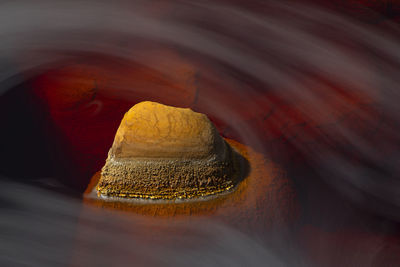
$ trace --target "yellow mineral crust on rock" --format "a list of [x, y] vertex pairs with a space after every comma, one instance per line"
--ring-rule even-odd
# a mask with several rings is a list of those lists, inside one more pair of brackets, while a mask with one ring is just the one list
[[153, 102], [146, 101], [135, 105], [126, 113], [117, 131], [113, 145], [109, 152], [105, 165], [102, 169], [97, 189], [99, 195], [115, 197], [162, 199], [189, 198], [211, 195], [228, 190], [237, 184], [237, 155], [231, 148], [219, 135], [215, 128], [206, 115], [195, 112], [190, 109], [172, 107]]

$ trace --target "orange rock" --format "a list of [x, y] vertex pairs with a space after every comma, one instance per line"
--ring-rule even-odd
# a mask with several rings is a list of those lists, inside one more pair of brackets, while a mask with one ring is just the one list
[[215, 128], [206, 115], [195, 112], [188, 108], [177, 108], [161, 104], [154, 102], [146, 101], [137, 104], [130, 109], [125, 115], [117, 131], [110, 156], [117, 158], [158, 158], [191, 159], [207, 158], [221, 152], [222, 144], [222, 140]]
[[173, 200], [163, 201], [150, 200], [146, 202], [136, 201], [123, 201], [116, 199], [106, 199], [98, 198], [96, 192], [95, 188], [100, 178], [100, 172], [97, 172], [93, 177], [84, 194], [84, 201], [87, 205], [102, 208], [116, 212], [120, 211], [148, 216], [152, 217], [167, 217], [171, 218], [184, 216], [188, 220], [192, 219], [188, 215], [194, 216], [193, 219], [200, 215], [220, 219], [234, 225], [247, 227], [251, 225], [260, 227], [265, 227], [269, 228], [273, 226], [284, 225], [295, 220], [298, 216], [299, 212], [296, 198], [296, 194], [290, 180], [285, 176], [285, 172], [277, 165], [268, 160], [261, 154], [256, 152], [252, 149], [233, 140], [225, 139], [230, 145], [235, 150], [247, 160], [247, 166], [242, 166], [246, 171], [246, 175], [234, 190], [228, 193], [219, 195], [208, 200], [202, 199], [178, 202]]
[[240, 171], [238, 165], [240, 158], [219, 135], [215, 128], [205, 115], [188, 109], [172, 107], [153, 102], [146, 101], [135, 105], [126, 113], [116, 134], [114, 142], [101, 173], [101, 178], [96, 188], [99, 195], [109, 197], [124, 197], [160, 199], [189, 198], [211, 195], [231, 189], [238, 182]]

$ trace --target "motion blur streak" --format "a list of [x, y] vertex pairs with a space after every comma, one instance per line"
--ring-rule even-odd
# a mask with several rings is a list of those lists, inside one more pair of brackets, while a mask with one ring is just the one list
[[[217, 1], [49, 1], [1, 1], [0, 13], [0, 97], [22, 82], [64, 62], [87, 54], [105, 56], [139, 64], [158, 72], [160, 77], [169, 76], [168, 63], [150, 59], [144, 51], [164, 47], [176, 49], [198, 72], [198, 91], [188, 105], [218, 121], [217, 125], [224, 136], [236, 139], [253, 147], [289, 169], [299, 161], [301, 166], [306, 166], [327, 183], [332, 191], [337, 192], [359, 208], [397, 223], [400, 219], [399, 178], [399, 125], [400, 45], [397, 25], [370, 25], [320, 8], [298, 3], [279, 1], [248, 1], [255, 5], [230, 4]], [[144, 224], [140, 216], [114, 215], [87, 210], [82, 213], [80, 200], [18, 183], [4, 176], [0, 184], [1, 213], [0, 218], [0, 261], [4, 265], [51, 266], [60, 265], [130, 265], [133, 258], [137, 264], [183, 266], [191, 265], [208, 266], [279, 265], [298, 266], [316, 264], [306, 259], [304, 250], [290, 234], [292, 230], [273, 233], [246, 232], [206, 218], [187, 225], [178, 221], [149, 226]], [[123, 79], [111, 94], [119, 100], [142, 92]], [[379, 266], [378, 252], [376, 257], [353, 256], [360, 266]], [[93, 109], [92, 120], [105, 109], [105, 104], [96, 99], [84, 106]], [[305, 183], [309, 175], [289, 170], [290, 177], [300, 184]], [[147, 236], [141, 230], [164, 228], [163, 233], [171, 231], [171, 235]], [[306, 206], [309, 211], [301, 220], [311, 223], [318, 212]], [[344, 259], [339, 266], [354, 266]], [[181, 236], [172, 234], [181, 231], [188, 233]], [[384, 249], [374, 244], [373, 251]], [[166, 246], [173, 239], [175, 246]], [[304, 233], [319, 233], [308, 229]], [[322, 261], [322, 266], [333, 264]], [[212, 89], [203, 85], [216, 85]], [[87, 123], [77, 120], [77, 125]], [[315, 246], [322, 250], [326, 246]]]
[[[3, 266], [58, 266], [62, 265], [83, 266], [107, 266], [111, 264], [115, 266], [125, 266], [133, 263], [140, 265], [144, 263], [154, 265], [186, 266], [189, 264], [195, 266], [242, 266], [246, 264], [256, 265], [267, 262], [274, 266], [284, 266], [282, 262], [267, 249], [261, 240], [246, 235], [234, 229], [216, 222], [201, 220], [193, 224], [186, 224], [178, 222], [166, 224], [161, 220], [156, 223], [160, 225], [144, 225], [140, 216], [134, 217], [103, 213], [100, 215], [94, 211], [82, 213], [80, 201], [64, 197], [38, 188], [7, 182], [1, 182], [1, 190], [2, 202], [8, 206], [2, 211], [0, 224], [2, 241], [0, 247], [1, 262]], [[157, 227], [164, 227], [165, 232], [170, 234], [162, 235], [144, 236], [141, 232], [145, 229]], [[164, 241], [170, 241], [175, 246], [163, 247]], [[82, 228], [77, 229], [77, 221], [79, 221]], [[81, 245], [80, 250], [76, 251], [76, 244]], [[177, 236], [176, 232], [186, 234]], [[104, 254], [99, 254], [99, 250], [103, 251]]]

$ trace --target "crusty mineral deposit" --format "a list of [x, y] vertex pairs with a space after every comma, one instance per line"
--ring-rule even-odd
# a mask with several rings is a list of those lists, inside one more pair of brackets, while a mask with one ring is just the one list
[[136, 104], [125, 115], [118, 129], [112, 146], [109, 151], [105, 166], [101, 169], [101, 176], [96, 188], [99, 195], [111, 197], [157, 199], [171, 199], [201, 197], [224, 192], [234, 187], [239, 180], [238, 160], [237, 155], [230, 146], [219, 134], [206, 115], [195, 112], [187, 108], [178, 108], [147, 101]]

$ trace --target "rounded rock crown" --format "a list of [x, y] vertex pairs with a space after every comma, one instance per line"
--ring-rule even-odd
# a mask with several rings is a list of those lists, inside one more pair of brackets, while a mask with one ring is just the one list
[[176, 108], [153, 102], [148, 101], [135, 104], [124, 116], [118, 129], [100, 178], [97, 189], [99, 195], [111, 197], [157, 199], [191, 198], [212, 195], [226, 191], [234, 187], [238, 180], [239, 155], [224, 141], [206, 115], [195, 112], [187, 108]]

